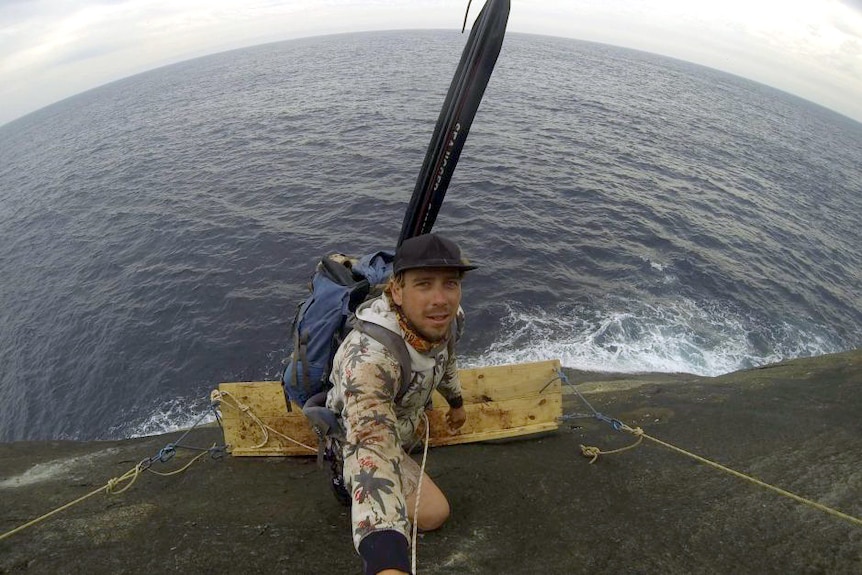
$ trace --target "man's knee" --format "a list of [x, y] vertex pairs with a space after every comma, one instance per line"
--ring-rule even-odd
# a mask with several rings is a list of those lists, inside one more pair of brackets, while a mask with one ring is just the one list
[[423, 531], [432, 531], [440, 528], [450, 516], [450, 507], [448, 502], [445, 497], [440, 497], [437, 501], [421, 510], [418, 522], [418, 528]]

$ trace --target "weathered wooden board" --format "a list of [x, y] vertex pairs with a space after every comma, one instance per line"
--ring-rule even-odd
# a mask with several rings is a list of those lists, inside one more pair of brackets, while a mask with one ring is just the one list
[[[312, 455], [316, 453], [317, 445], [317, 437], [297, 404], [293, 403], [289, 412], [281, 383], [277, 381], [263, 381], [259, 382], [220, 383], [218, 391], [222, 393], [221, 403], [222, 423], [226, 442], [232, 454], [236, 456], [257, 456]], [[267, 431], [261, 423], [273, 429]], [[245, 413], [240, 407], [245, 407], [249, 410]], [[293, 439], [298, 443], [289, 441], [286, 437]]]
[[[433, 409], [428, 413], [431, 445], [438, 446], [514, 437], [555, 430], [558, 426], [557, 420], [562, 414], [561, 382], [556, 376], [560, 367], [559, 360], [459, 370], [467, 415], [466, 424], [456, 434], [449, 434], [445, 419], [448, 406], [440, 394], [433, 395]], [[317, 439], [298, 406], [294, 404], [288, 409], [280, 382], [221, 383], [218, 391], [222, 393], [221, 409], [226, 442], [234, 456], [309, 455], [316, 453]]]

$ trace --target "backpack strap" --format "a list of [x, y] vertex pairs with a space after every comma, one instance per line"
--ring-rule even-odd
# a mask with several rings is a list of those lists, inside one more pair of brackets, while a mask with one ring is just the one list
[[410, 384], [412, 371], [412, 364], [406, 344], [401, 335], [377, 324], [361, 320], [356, 318], [354, 322], [354, 329], [366, 334], [381, 343], [395, 355], [401, 368], [402, 378], [401, 384], [395, 398], [395, 404], [400, 403]]
[[336, 413], [326, 407], [327, 391], [321, 391], [309, 398], [303, 407], [302, 412], [311, 425], [318, 438], [318, 449], [317, 458], [318, 466], [322, 466], [327, 443], [333, 440], [344, 440], [345, 432]]
[[[308, 394], [311, 390], [311, 377], [308, 359], [307, 360], [308, 337], [307, 333], [302, 336], [297, 328], [295, 339], [296, 345], [294, 357], [303, 366], [303, 380], [304, 388]], [[293, 371], [294, 385], [298, 390], [298, 370]]]

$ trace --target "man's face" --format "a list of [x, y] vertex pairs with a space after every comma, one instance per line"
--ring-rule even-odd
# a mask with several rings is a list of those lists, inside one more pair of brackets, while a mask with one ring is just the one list
[[446, 336], [459, 308], [461, 297], [461, 286], [460, 271], [448, 268], [407, 269], [403, 275], [404, 286], [396, 282], [392, 289], [392, 298], [412, 325], [426, 339], [433, 342], [439, 341]]

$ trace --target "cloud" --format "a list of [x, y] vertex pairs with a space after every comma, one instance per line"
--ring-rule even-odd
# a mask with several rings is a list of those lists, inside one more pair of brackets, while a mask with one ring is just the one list
[[[0, 123], [83, 90], [153, 68], [215, 52], [284, 39], [348, 31], [417, 28], [460, 28], [466, 4], [461, 0], [123, 0], [36, 0], [0, 2]], [[725, 0], [721, 2], [692, 2], [688, 0], [546, 0], [531, 2], [513, 2], [509, 30], [584, 39], [644, 50], [690, 61], [751, 78], [797, 94], [862, 119], [862, 0], [779, 1], [775, 0]], [[476, 18], [479, 1], [472, 4], [470, 20]]]
[[[749, 78], [801, 96], [862, 120], [862, 60], [857, 56], [862, 25], [862, 12], [840, 0], [822, 0], [815, 2], [764, 0], [729, 0], [706, 3], [674, 0], [646, 2], [619, 0], [605, 5], [599, 2], [553, 2], [554, 20], [549, 27], [553, 34], [603, 42], [661, 54], [693, 62]], [[550, 0], [540, 5], [532, 4], [528, 24], [535, 32], [548, 25], [541, 13]]]

